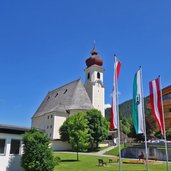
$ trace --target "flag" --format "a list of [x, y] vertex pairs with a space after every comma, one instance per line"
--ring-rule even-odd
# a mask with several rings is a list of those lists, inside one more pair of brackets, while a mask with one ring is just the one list
[[150, 102], [152, 109], [152, 111], [156, 120], [159, 125], [160, 126], [162, 135], [164, 136], [164, 125], [163, 118], [162, 103], [161, 92], [160, 87], [160, 83], [159, 76], [158, 78], [149, 82], [150, 94]]
[[118, 119], [118, 115], [117, 104], [118, 106], [117, 102], [117, 98], [118, 92], [117, 93], [118, 86], [117, 88], [118, 84], [117, 83], [120, 70], [121, 64], [116, 55], [113, 57], [115, 57], [114, 68], [114, 81], [113, 85], [112, 98], [111, 112], [110, 115], [110, 128], [113, 129], [115, 128], [116, 130], [118, 127], [118, 123], [117, 125]]
[[142, 87], [142, 83], [141, 68], [136, 72], [136, 73], [134, 77], [133, 88], [133, 92], [132, 109], [132, 115], [133, 123], [135, 130], [136, 134], [139, 134], [144, 133], [145, 129], [144, 131], [144, 119], [143, 114], [144, 116], [143, 109], [143, 100]]

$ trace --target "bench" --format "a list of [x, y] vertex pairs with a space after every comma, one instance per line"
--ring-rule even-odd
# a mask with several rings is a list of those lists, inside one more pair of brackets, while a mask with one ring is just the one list
[[119, 158], [117, 157], [110, 157], [112, 158], [108, 158], [109, 162], [110, 163], [114, 162], [118, 162], [119, 160]]
[[102, 160], [104, 159], [98, 159], [98, 162], [99, 166], [107, 166], [107, 163]]
[[[159, 159], [159, 156], [148, 156], [148, 158], [149, 159], [155, 160]], [[144, 156], [144, 161], [147, 157], [147, 156]]]

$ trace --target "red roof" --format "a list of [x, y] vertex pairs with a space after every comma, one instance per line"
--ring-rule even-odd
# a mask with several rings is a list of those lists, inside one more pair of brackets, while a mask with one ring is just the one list
[[95, 65], [102, 66], [103, 65], [103, 61], [98, 55], [98, 53], [94, 47], [91, 53], [91, 57], [89, 57], [86, 61], [86, 62], [87, 67], [91, 67], [89, 66]]

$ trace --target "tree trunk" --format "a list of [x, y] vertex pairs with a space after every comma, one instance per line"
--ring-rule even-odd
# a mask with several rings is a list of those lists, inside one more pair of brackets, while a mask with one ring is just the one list
[[77, 151], [77, 161], [79, 161], [78, 150]]
[[78, 143], [77, 146], [77, 161], [79, 161], [78, 150]]
[[96, 142], [96, 148], [98, 148], [98, 142]]

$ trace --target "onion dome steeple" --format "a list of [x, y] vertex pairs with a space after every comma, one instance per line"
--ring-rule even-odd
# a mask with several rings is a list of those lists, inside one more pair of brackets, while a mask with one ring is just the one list
[[94, 47], [92, 51], [91, 50], [91, 55], [86, 61], [87, 68], [93, 65], [103, 66], [101, 65], [103, 65], [103, 61], [98, 55], [98, 53], [95, 47], [95, 44]]

